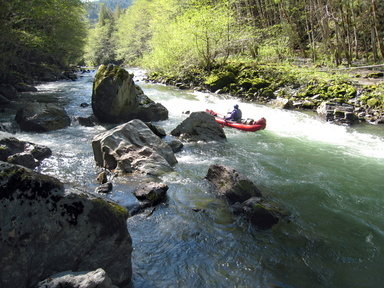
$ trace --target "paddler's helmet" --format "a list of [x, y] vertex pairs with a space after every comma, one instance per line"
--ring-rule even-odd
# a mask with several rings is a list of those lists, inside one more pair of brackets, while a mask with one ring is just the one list
[[238, 104], [234, 105], [235, 110], [236, 109], [240, 108], [239, 107]]

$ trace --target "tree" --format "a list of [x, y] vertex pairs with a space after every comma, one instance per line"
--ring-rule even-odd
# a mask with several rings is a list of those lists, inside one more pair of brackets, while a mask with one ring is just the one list
[[0, 27], [2, 31], [0, 38], [0, 76], [3, 81], [10, 81], [9, 77], [12, 72], [14, 77], [18, 74], [20, 78], [25, 73], [31, 73], [43, 65], [48, 65], [65, 66], [72, 63], [76, 63], [81, 58], [86, 32], [85, 24], [83, 17], [84, 14], [83, 5], [80, 0], [64, 0], [60, 1], [54, 0], [45, 1], [39, 0], [31, 0], [27, 1], [17, 0], [0, 0], [1, 10]]
[[99, 15], [99, 19], [95, 28], [91, 29], [89, 32], [87, 44], [84, 57], [87, 65], [95, 66], [103, 64], [116, 63], [116, 42], [114, 37], [115, 29], [115, 14], [108, 8], [103, 3], [100, 7]]

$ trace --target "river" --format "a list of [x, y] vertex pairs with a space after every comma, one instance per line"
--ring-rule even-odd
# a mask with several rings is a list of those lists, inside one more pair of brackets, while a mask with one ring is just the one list
[[[245, 103], [220, 95], [180, 90], [176, 88], [142, 82], [142, 70], [133, 69], [138, 84], [151, 99], [164, 105], [169, 111], [169, 120], [157, 123], [165, 128], [168, 133], [188, 116], [181, 112], [211, 109], [224, 114], [238, 102], [244, 117], [258, 119], [264, 116], [267, 120], [267, 130], [255, 132], [244, 132], [224, 127], [228, 139], [227, 143], [189, 143], [177, 156], [178, 163], [174, 172], [163, 176], [160, 180], [169, 186], [167, 202], [150, 211], [130, 217], [127, 223], [133, 242], [133, 274], [132, 287], [304, 287], [380, 287], [384, 281], [383, 267], [384, 259], [384, 127], [364, 124], [348, 127], [329, 124], [310, 113], [286, 111], [252, 103]], [[104, 126], [81, 127], [74, 120], [69, 128], [42, 134], [19, 132], [12, 134], [0, 132], [0, 137], [15, 137], [50, 147], [53, 153], [36, 171], [56, 177], [65, 183], [93, 191], [97, 185], [95, 178], [100, 169], [95, 166], [91, 144], [93, 136], [105, 130]], [[204, 178], [210, 165], [215, 163], [226, 164], [247, 175], [260, 189], [264, 196], [284, 207], [293, 216], [266, 231], [259, 231], [230, 213], [225, 202], [212, 194]], [[91, 107], [80, 108], [81, 103], [91, 103], [93, 73], [81, 75], [78, 81], [61, 81], [37, 85], [39, 92], [22, 94], [25, 103], [34, 100], [62, 103], [70, 116], [89, 116], [92, 112]], [[137, 202], [131, 193], [137, 183], [135, 177], [114, 180], [114, 188], [108, 197], [127, 207]], [[1, 120], [6, 121], [14, 117], [12, 109], [1, 114]]]

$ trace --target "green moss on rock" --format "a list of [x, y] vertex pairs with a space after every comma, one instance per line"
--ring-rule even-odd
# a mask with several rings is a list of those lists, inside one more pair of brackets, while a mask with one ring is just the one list
[[124, 238], [128, 232], [126, 228], [126, 219], [130, 216], [127, 210], [121, 206], [115, 203], [101, 199], [97, 198], [92, 200], [93, 205], [93, 209], [89, 213], [89, 218], [91, 222], [97, 223], [101, 224], [102, 229], [100, 233], [101, 237], [105, 237], [106, 238], [110, 237], [114, 234], [118, 234], [120, 240]]

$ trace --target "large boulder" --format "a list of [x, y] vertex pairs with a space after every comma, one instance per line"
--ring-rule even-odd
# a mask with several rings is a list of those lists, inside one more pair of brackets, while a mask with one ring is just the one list
[[43, 160], [48, 157], [52, 156], [52, 151], [47, 147], [43, 145], [39, 145], [29, 142], [19, 140], [13, 137], [0, 140], [0, 161], [8, 162], [13, 164], [17, 164], [32, 169], [40, 165]]
[[148, 128], [146, 124], [140, 120], [136, 119], [118, 126], [112, 129], [97, 135], [93, 138], [92, 143], [95, 161], [98, 166], [111, 170], [116, 170], [117, 172], [130, 173], [136, 172], [151, 175], [160, 175], [167, 172], [173, 171], [172, 167], [177, 161], [171, 148]]
[[0, 276], [2, 288], [27, 287], [36, 287], [38, 282], [60, 271], [92, 271], [102, 267], [115, 285], [129, 283], [132, 275], [131, 262], [132, 246], [126, 223], [128, 212], [122, 207], [111, 201], [93, 194], [77, 190], [73, 188], [64, 189], [64, 185], [55, 178], [37, 173], [17, 165], [0, 162], [0, 206], [2, 210], [0, 214]]
[[168, 119], [168, 111], [161, 103], [157, 103], [152, 100], [146, 95], [144, 93], [142, 89], [137, 85], [136, 86], [136, 91], [138, 96], [139, 102], [139, 106], [137, 110], [137, 114], [136, 118], [146, 122], [156, 121], [160, 121]]
[[226, 136], [223, 129], [220, 124], [217, 123], [212, 115], [202, 111], [198, 112], [194, 112], [180, 124], [176, 128], [172, 130], [170, 134], [183, 140], [188, 141], [203, 141], [207, 142], [212, 141], [226, 141]]
[[245, 175], [238, 172], [234, 169], [224, 165], [214, 164], [209, 167], [207, 174], [205, 178], [213, 184], [215, 189], [214, 190], [219, 196], [223, 196], [227, 199], [229, 203], [233, 204], [237, 202], [243, 202], [248, 199], [252, 197], [261, 197], [262, 195], [260, 191], [249, 178]]
[[51, 131], [59, 129], [64, 128], [70, 125], [71, 120], [64, 108], [58, 106], [54, 104], [50, 104], [34, 102], [29, 104], [25, 107], [17, 111], [15, 119], [19, 125], [21, 130], [29, 132], [44, 132]]
[[96, 73], [93, 85], [92, 98], [92, 107], [94, 115], [102, 122], [107, 123], [114, 123], [116, 124], [126, 122], [136, 118], [145, 121], [158, 121], [168, 119], [168, 110], [162, 105], [153, 101], [144, 95], [143, 91], [133, 82], [133, 75], [121, 67], [110, 64], [108, 65], [101, 65]]

